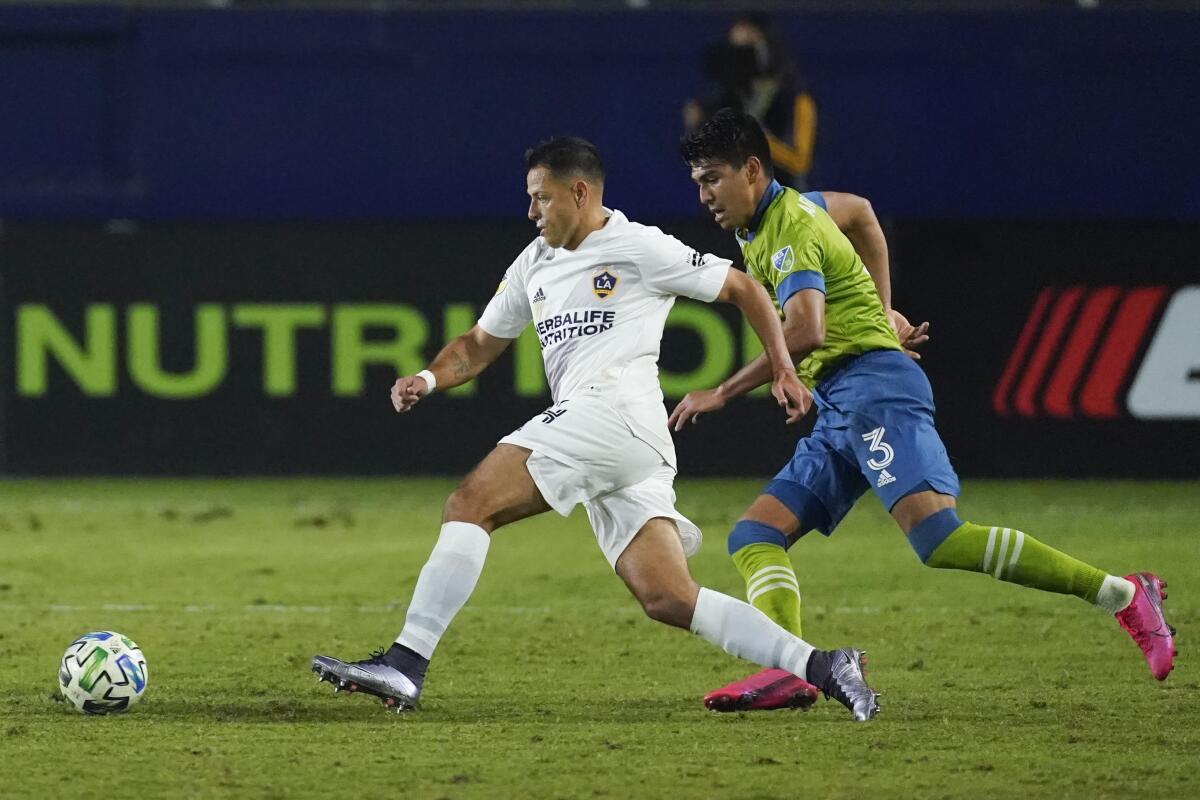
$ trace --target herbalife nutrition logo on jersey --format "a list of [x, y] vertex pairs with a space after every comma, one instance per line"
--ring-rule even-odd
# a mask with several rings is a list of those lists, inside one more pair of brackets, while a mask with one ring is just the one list
[[536, 323], [535, 328], [540, 344], [543, 348], [570, 339], [593, 336], [612, 329], [615, 319], [616, 311], [603, 311], [596, 309], [581, 309], [561, 313]]
[[794, 252], [791, 246], [787, 245], [772, 256], [772, 264], [774, 269], [782, 273], [789, 272], [794, 268], [795, 260]]

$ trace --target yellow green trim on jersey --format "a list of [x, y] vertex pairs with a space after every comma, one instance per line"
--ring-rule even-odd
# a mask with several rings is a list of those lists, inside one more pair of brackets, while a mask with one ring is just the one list
[[795, 292], [805, 289], [817, 289], [825, 294], [825, 343], [798, 366], [798, 375], [811, 388], [845, 359], [876, 350], [901, 350], [900, 344], [890, 325], [871, 276], [849, 241], [822, 207], [798, 192], [772, 181], [749, 226], [736, 232], [748, 273], [766, 287], [781, 310]]

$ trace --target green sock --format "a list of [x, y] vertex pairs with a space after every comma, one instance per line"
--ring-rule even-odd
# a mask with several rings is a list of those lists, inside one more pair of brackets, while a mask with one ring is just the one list
[[743, 546], [732, 555], [733, 562], [747, 584], [747, 600], [777, 624], [795, 636], [801, 636], [801, 601], [797, 579], [786, 549], [775, 544], [755, 543]]
[[1098, 594], [1108, 574], [1050, 547], [1016, 529], [990, 527], [964, 522], [952, 532], [929, 556], [926, 562], [930, 567], [965, 570], [990, 574], [997, 579], [1052, 592], [1074, 595], [1090, 603], [1096, 603]]

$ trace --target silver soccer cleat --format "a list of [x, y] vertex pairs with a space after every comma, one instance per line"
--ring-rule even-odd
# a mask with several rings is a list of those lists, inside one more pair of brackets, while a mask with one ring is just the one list
[[869, 687], [865, 678], [866, 652], [849, 648], [842, 648], [831, 652], [832, 657], [831, 672], [827, 685], [821, 687], [826, 696], [838, 701], [851, 711], [855, 722], [865, 722], [876, 716], [880, 710], [878, 702], [879, 693]]
[[387, 708], [399, 712], [415, 708], [421, 689], [407, 675], [384, 662], [382, 657], [383, 653], [379, 651], [367, 659], [353, 662], [345, 662], [331, 657], [319, 655], [312, 657], [312, 669], [319, 681], [326, 681], [333, 684], [335, 694], [344, 690], [349, 693], [362, 692], [378, 697]]

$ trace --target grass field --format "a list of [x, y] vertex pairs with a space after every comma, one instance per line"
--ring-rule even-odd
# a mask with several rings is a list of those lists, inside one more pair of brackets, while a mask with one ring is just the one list
[[[0, 483], [0, 793], [2, 797], [129, 796], [507, 798], [1130, 797], [1200, 797], [1200, 677], [1189, 640], [1198, 620], [1200, 484], [971, 482], [965, 486], [964, 517], [1019, 527], [1111, 571], [1154, 569], [1171, 583], [1169, 617], [1179, 629], [1177, 667], [1166, 683], [1154, 683], [1134, 645], [1110, 619], [1075, 600], [922, 567], [875, 503], [863, 501], [832, 539], [813, 538], [792, 550], [805, 595], [806, 637], [819, 646], [853, 644], [870, 650], [872, 683], [883, 691], [884, 713], [871, 724], [853, 725], [842, 707], [824, 701], [807, 713], [712, 715], [699, 704], [703, 692], [751, 670], [696, 638], [645, 619], [595, 547], [583, 515], [531, 520], [498, 533], [479, 588], [438, 649], [421, 710], [398, 717], [364, 696], [336, 697], [308, 671], [312, 653], [359, 657], [395, 637], [417, 572], [434, 540], [447, 480], [344, 480], [271, 481], [13, 481]], [[134, 638], [148, 656], [150, 684], [142, 703], [126, 716], [89, 718], [54, 700], [57, 660], [75, 635], [95, 629], [116, 629]], [[740, 596], [739, 581], [724, 552], [724, 531], [759, 487], [758, 481], [681, 481], [680, 506], [709, 536], [692, 565], [699, 582]]]

